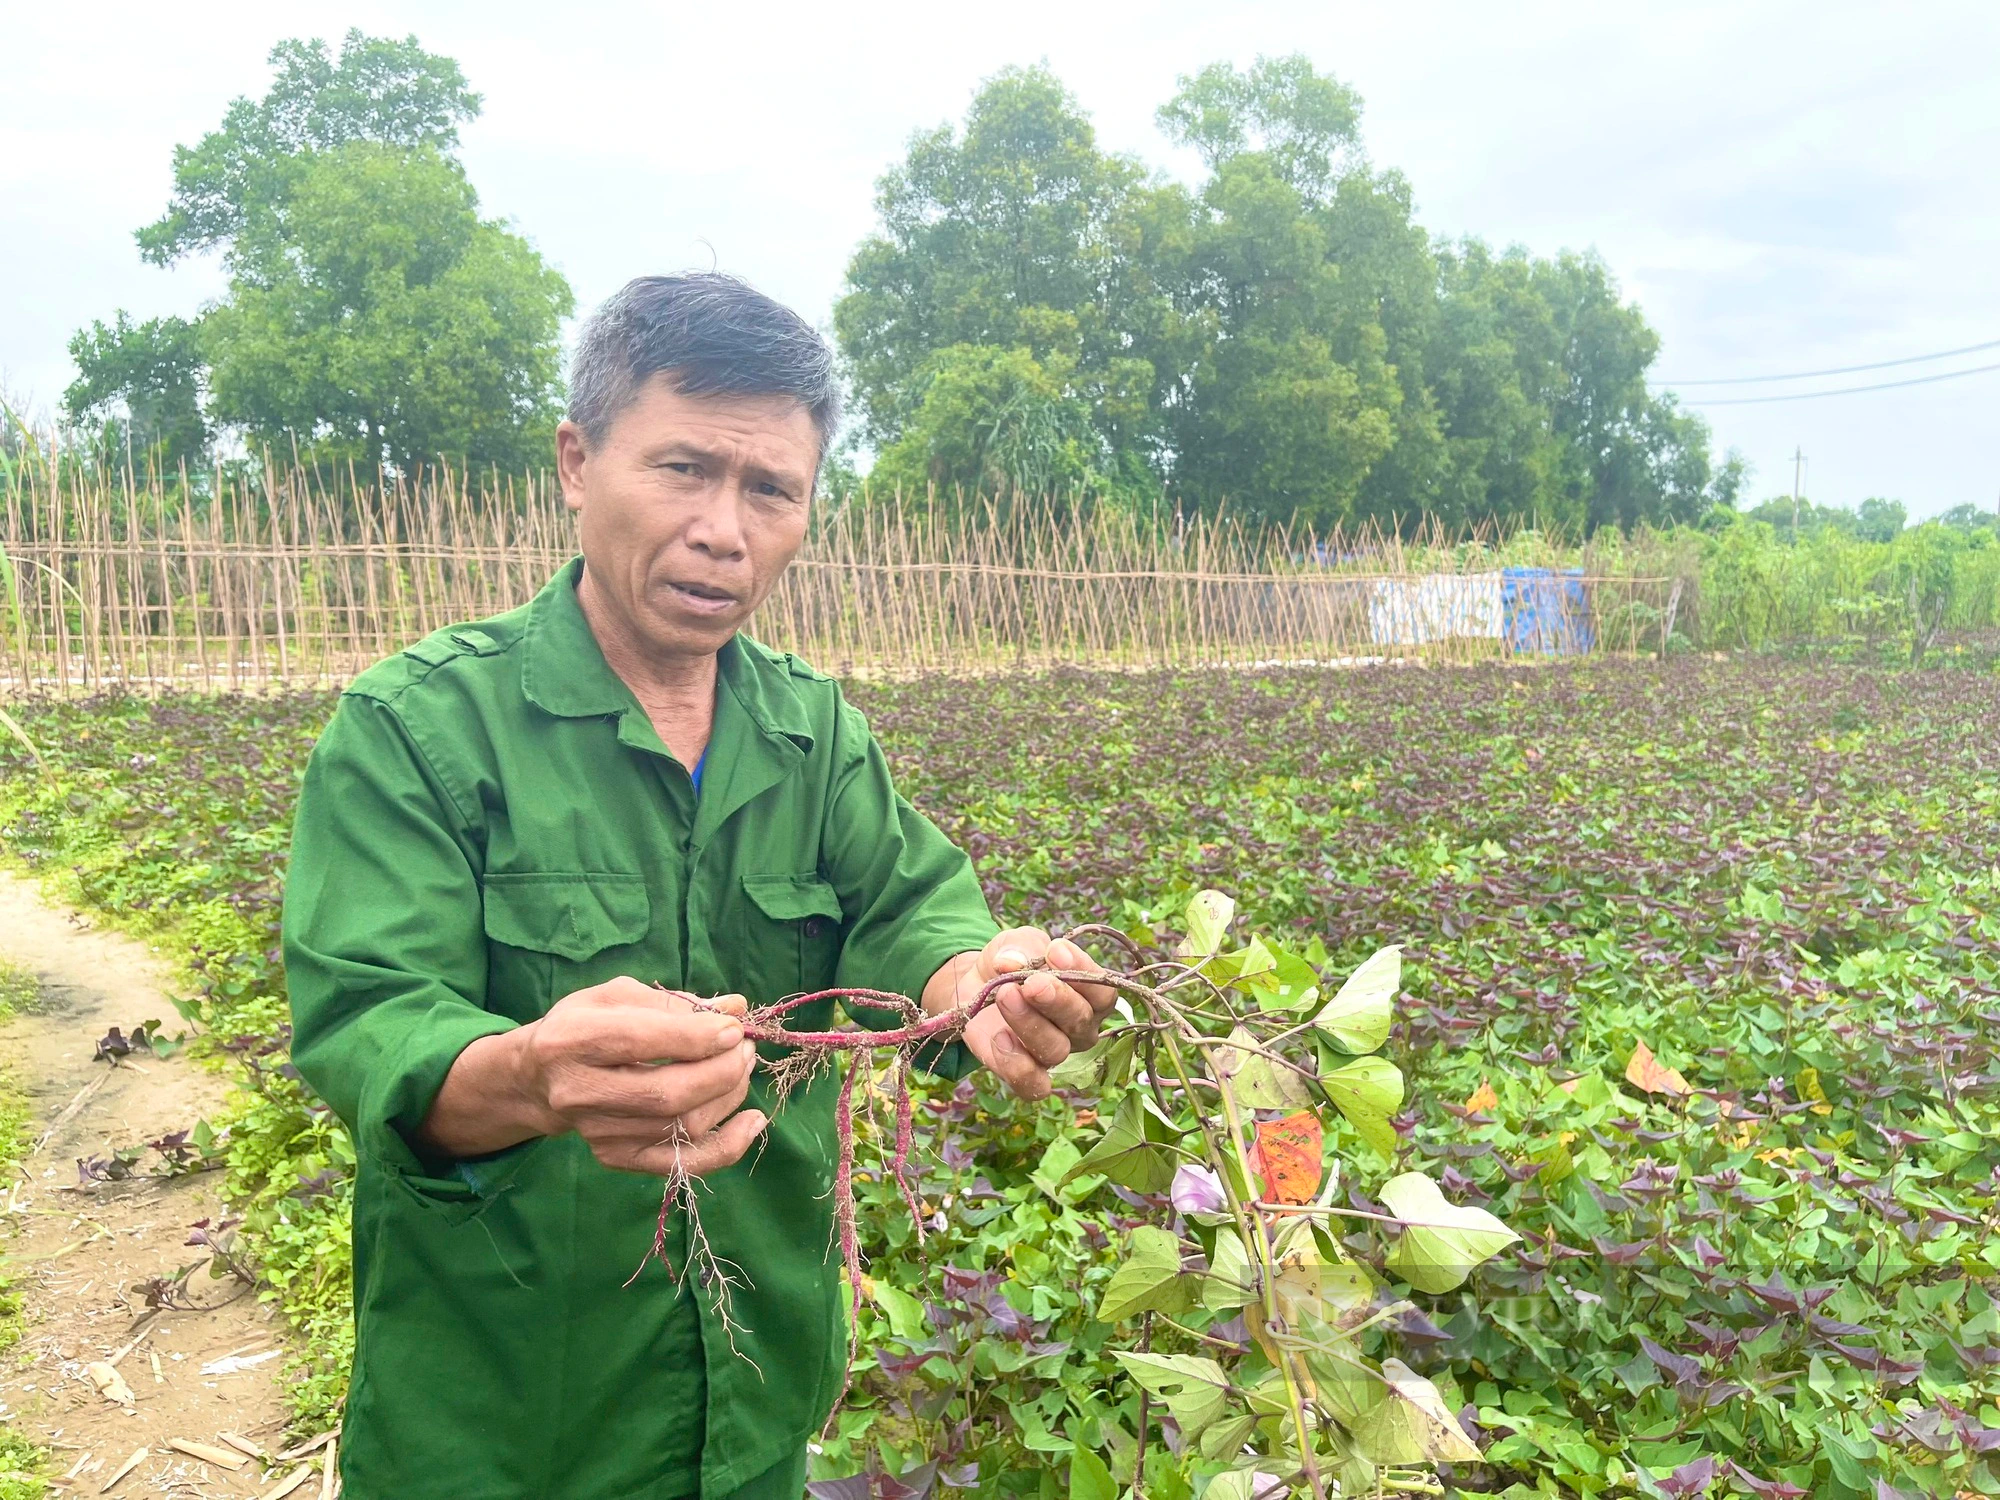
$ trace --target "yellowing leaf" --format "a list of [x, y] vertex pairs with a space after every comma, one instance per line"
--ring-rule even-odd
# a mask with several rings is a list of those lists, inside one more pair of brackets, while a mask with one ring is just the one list
[[1483, 1080], [1477, 1089], [1466, 1099], [1464, 1107], [1468, 1113], [1480, 1112], [1496, 1108], [1500, 1102], [1498, 1096], [1489, 1080]]
[[1330, 1314], [1346, 1317], [1357, 1304], [1365, 1307], [1372, 1301], [1374, 1288], [1359, 1267], [1341, 1263], [1326, 1263], [1310, 1228], [1302, 1225], [1303, 1232], [1295, 1233], [1279, 1247], [1273, 1289], [1282, 1319], [1289, 1328], [1298, 1329], [1311, 1322], [1328, 1323]]
[[1307, 1078], [1298, 1071], [1262, 1054], [1255, 1036], [1246, 1027], [1238, 1026], [1215, 1054], [1216, 1070], [1232, 1079], [1237, 1103], [1246, 1108], [1295, 1110], [1310, 1104], [1313, 1097]]
[[1340, 989], [1315, 1017], [1314, 1024], [1347, 1052], [1359, 1054], [1373, 1052], [1386, 1042], [1393, 1022], [1393, 1002], [1401, 984], [1401, 947], [1392, 945], [1378, 951], [1354, 971]]
[[1691, 1092], [1687, 1081], [1679, 1071], [1661, 1064], [1644, 1041], [1639, 1040], [1625, 1070], [1625, 1076], [1628, 1082], [1649, 1093], [1681, 1098]]
[[1185, 914], [1186, 935], [1177, 948], [1178, 956], [1197, 961], [1211, 957], [1219, 951], [1227, 928], [1235, 913], [1235, 904], [1232, 898], [1213, 890], [1203, 890], [1191, 899]]
[[1449, 1204], [1435, 1183], [1422, 1173], [1412, 1172], [1397, 1176], [1383, 1186], [1379, 1199], [1403, 1225], [1399, 1239], [1384, 1263], [1417, 1290], [1436, 1294], [1451, 1290], [1462, 1284], [1474, 1269], [1520, 1237], [1487, 1210]]
[[1482, 1455], [1460, 1427], [1433, 1384], [1393, 1356], [1382, 1361], [1383, 1398], [1365, 1409], [1346, 1425], [1361, 1455], [1377, 1465], [1438, 1462], [1475, 1463]]
[[1832, 1107], [1825, 1092], [1816, 1068], [1808, 1066], [1800, 1069], [1795, 1081], [1795, 1089], [1801, 1099], [1809, 1104], [1810, 1112], [1820, 1116], [1826, 1116], [1832, 1114]]

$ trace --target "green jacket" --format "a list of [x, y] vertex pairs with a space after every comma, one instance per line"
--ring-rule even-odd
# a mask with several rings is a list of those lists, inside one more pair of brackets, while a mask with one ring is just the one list
[[[314, 751], [300, 798], [286, 895], [285, 944], [297, 1067], [351, 1128], [359, 1159], [354, 1212], [357, 1351], [341, 1449], [347, 1493], [357, 1500], [651, 1500], [725, 1493], [796, 1452], [821, 1424], [841, 1384], [846, 1338], [831, 1236], [832, 1076], [774, 1108], [759, 1074], [750, 1102], [774, 1114], [767, 1141], [736, 1166], [703, 1179], [702, 1222], [717, 1255], [740, 1268], [734, 1352], [708, 1296], [647, 1265], [662, 1184], [601, 1167], [578, 1136], [540, 1139], [471, 1163], [427, 1160], [414, 1135], [457, 1054], [473, 1040], [533, 1020], [568, 993], [624, 974], [704, 995], [740, 992], [754, 1005], [839, 984], [915, 994], [952, 955], [982, 947], [996, 930], [967, 858], [897, 795], [867, 724], [827, 676], [739, 636], [721, 652], [715, 721], [699, 793], [599, 650], [576, 600], [577, 560], [521, 610], [427, 639], [358, 678]], [[829, 1005], [790, 1015], [799, 1029], [830, 1025]]]

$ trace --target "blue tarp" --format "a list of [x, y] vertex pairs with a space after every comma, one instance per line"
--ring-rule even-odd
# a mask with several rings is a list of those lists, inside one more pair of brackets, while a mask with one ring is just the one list
[[1503, 569], [1501, 580], [1505, 638], [1511, 651], [1527, 654], [1572, 655], [1587, 653], [1595, 647], [1595, 628], [1581, 569], [1565, 570], [1514, 567]]

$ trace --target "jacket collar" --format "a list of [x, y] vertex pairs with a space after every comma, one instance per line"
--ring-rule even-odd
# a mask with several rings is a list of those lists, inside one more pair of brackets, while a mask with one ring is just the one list
[[[580, 556], [562, 567], [531, 603], [524, 635], [523, 691], [530, 701], [554, 716], [575, 718], [621, 716], [621, 740], [665, 752], [631, 689], [609, 665], [583, 613], [576, 591], [584, 565]], [[737, 635], [718, 652], [717, 740], [734, 705], [765, 737], [808, 754], [815, 743], [806, 709], [793, 685], [790, 670], [755, 643]]]

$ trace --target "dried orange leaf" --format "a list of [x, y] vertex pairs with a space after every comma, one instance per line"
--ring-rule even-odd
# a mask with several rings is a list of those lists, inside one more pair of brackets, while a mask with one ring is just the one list
[[1323, 1127], [1311, 1111], [1299, 1111], [1272, 1122], [1258, 1122], [1251, 1154], [1253, 1167], [1263, 1181], [1266, 1200], [1290, 1204], [1311, 1203], [1322, 1179]]
[[1662, 1065], [1642, 1039], [1637, 1044], [1625, 1071], [1626, 1080], [1647, 1093], [1683, 1097], [1690, 1093], [1690, 1086], [1678, 1070]]

